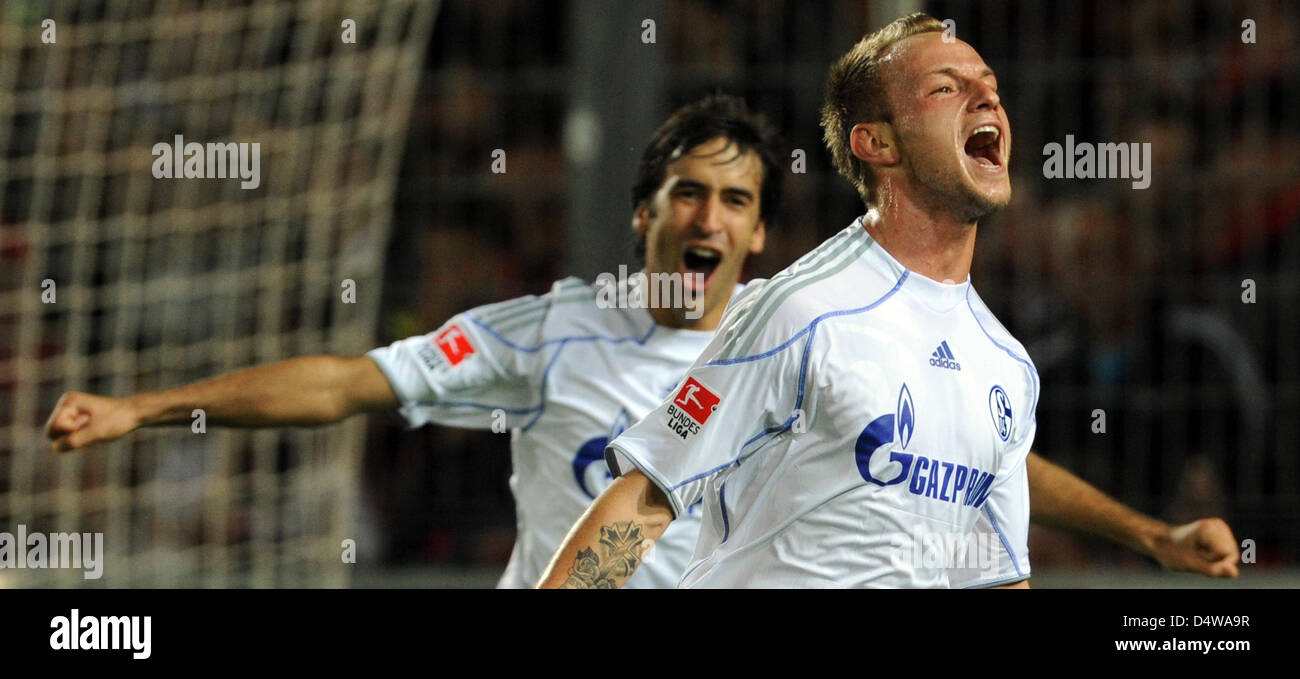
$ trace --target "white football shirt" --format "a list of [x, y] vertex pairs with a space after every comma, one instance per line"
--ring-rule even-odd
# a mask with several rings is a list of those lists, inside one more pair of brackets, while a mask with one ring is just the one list
[[[700, 539], [681, 585], [712, 587], [921, 587], [984, 586], [1028, 577], [1028, 496], [1024, 464], [1036, 429], [1037, 374], [1022, 346], [995, 320], [968, 282], [944, 285], [907, 270], [871, 238], [858, 220], [767, 282], [751, 283], [732, 304], [717, 334], [678, 389], [653, 412], [613, 441], [608, 452], [617, 474], [635, 465], [666, 493], [677, 515], [700, 499], [705, 504]], [[972, 561], [971, 546], [988, 548], [984, 562]]]
[[[511, 432], [512, 488], [517, 510], [517, 541], [499, 587], [533, 588], [567, 533], [590, 504], [611, 482], [604, 455], [608, 441], [657, 406], [671, 391], [713, 336], [712, 332], [672, 329], [655, 323], [646, 309], [598, 308], [596, 288], [574, 277], [556, 282], [549, 293], [484, 306], [456, 315], [434, 333], [404, 339], [368, 353], [387, 377], [401, 404], [400, 412], [412, 429], [428, 423]], [[631, 588], [675, 587], [689, 561], [698, 531], [698, 506], [682, 520], [675, 521], [627, 584]]]

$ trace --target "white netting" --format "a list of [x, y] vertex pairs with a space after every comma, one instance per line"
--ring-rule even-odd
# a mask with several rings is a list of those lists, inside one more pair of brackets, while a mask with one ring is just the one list
[[[116, 396], [163, 388], [253, 364], [313, 353], [358, 354], [371, 346], [379, 301], [380, 274], [408, 114], [437, 6], [432, 0], [273, 2], [173, 0], [108, 0], [52, 3], [16, 0], [0, 5], [0, 532], [103, 532], [106, 556], [102, 580], [85, 581], [79, 569], [0, 569], [0, 586], [226, 586], [339, 585], [347, 582], [339, 543], [348, 536], [358, 492], [363, 425], [359, 420], [320, 430], [235, 431], [212, 428], [200, 435], [185, 427], [145, 430], [88, 452], [55, 456], [40, 430], [59, 393], [72, 389]], [[238, 179], [155, 179], [151, 148], [178, 135], [200, 143], [259, 142], [260, 187], [244, 191]], [[342, 302], [343, 280], [355, 281], [355, 303]], [[42, 42], [44, 20], [52, 18], [55, 43]], [[355, 43], [343, 42], [346, 19], [355, 21]], [[54, 304], [42, 299], [53, 280]]]

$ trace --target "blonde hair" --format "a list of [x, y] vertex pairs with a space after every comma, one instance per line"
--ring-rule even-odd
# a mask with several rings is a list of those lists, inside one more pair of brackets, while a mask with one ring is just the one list
[[852, 183], [867, 204], [875, 203], [875, 179], [870, 165], [853, 155], [850, 143], [850, 132], [860, 122], [888, 121], [892, 115], [880, 70], [881, 56], [890, 45], [913, 35], [929, 32], [943, 32], [946, 27], [937, 18], [918, 12], [901, 17], [860, 40], [832, 66], [827, 79], [825, 101], [821, 113], [821, 123], [824, 133], [824, 142], [831, 153], [838, 172]]

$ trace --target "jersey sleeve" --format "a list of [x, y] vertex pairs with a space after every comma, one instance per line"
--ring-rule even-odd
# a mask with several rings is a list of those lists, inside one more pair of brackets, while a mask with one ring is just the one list
[[459, 313], [434, 332], [401, 340], [366, 353], [383, 371], [399, 400], [399, 411], [411, 429], [430, 423], [470, 428], [513, 428], [527, 422], [540, 409], [540, 382], [548, 347], [544, 339], [549, 311], [555, 298], [563, 293], [561, 282], [549, 294], [540, 297], [528, 296]]
[[802, 401], [804, 343], [809, 337], [777, 318], [762, 326], [752, 305], [738, 304], [729, 309], [716, 336], [684, 378], [659, 407], [614, 440], [607, 449], [607, 460], [615, 476], [637, 468], [666, 493], [677, 516], [702, 498], [709, 479], [755, 453], [791, 428]]
[[963, 568], [949, 569], [949, 581], [952, 588], [981, 588], [1013, 583], [1030, 577], [1028, 538], [1030, 519], [1030, 500], [1026, 461], [1036, 434], [1036, 392], [1030, 403], [1027, 422], [1015, 429], [1016, 436], [1008, 450], [993, 487], [979, 513], [968, 548], [978, 548], [981, 553], [962, 560]]
[[981, 553], [967, 556], [961, 563], [968, 567], [951, 569], [949, 573], [950, 586], [954, 588], [972, 588], [989, 587], [1017, 582], [1031, 576], [1027, 541], [1029, 524], [1029, 496], [1024, 457], [1017, 468], [1005, 474], [1001, 473], [980, 511], [972, 534], [977, 538], [967, 544], [967, 549], [979, 549]]

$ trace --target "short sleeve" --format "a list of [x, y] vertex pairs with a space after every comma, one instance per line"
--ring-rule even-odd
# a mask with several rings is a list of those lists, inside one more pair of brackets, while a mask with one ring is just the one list
[[[804, 343], [808, 334], [782, 321], [779, 314], [761, 327], [749, 305], [738, 305], [725, 317], [716, 336], [694, 366], [660, 406], [612, 442], [606, 452], [611, 471], [619, 476], [636, 467], [666, 493], [677, 516], [702, 498], [709, 479], [764, 447], [791, 428], [802, 401]], [[742, 344], [762, 349], [740, 351]]]
[[429, 334], [407, 338], [366, 353], [386, 376], [398, 398], [399, 411], [411, 428], [431, 423], [471, 428], [487, 428], [502, 422], [511, 428], [535, 413], [539, 407], [541, 369], [547, 353], [543, 335], [553, 293], [540, 297], [530, 296], [498, 304], [479, 307], [457, 315]]
[[1017, 582], [1031, 576], [1027, 543], [1029, 522], [1029, 500], [1026, 474], [1023, 461], [1019, 470], [1013, 472], [1005, 479], [999, 478], [981, 509], [973, 531], [974, 540], [968, 541], [967, 549], [979, 549], [979, 554], [968, 554], [959, 562], [966, 567], [951, 569], [949, 573], [950, 586], [954, 588], [971, 588], [988, 587]]
[[1026, 461], [1036, 434], [1036, 423], [1031, 419], [1030, 423], [1015, 441], [1005, 457], [1006, 461], [981, 509], [973, 531], [974, 540], [967, 542], [967, 549], [979, 549], [979, 554], [967, 554], [959, 563], [966, 567], [949, 569], [949, 585], [954, 588], [970, 588], [989, 587], [1016, 582], [1030, 577], [1028, 542], [1030, 518], [1030, 501]]

